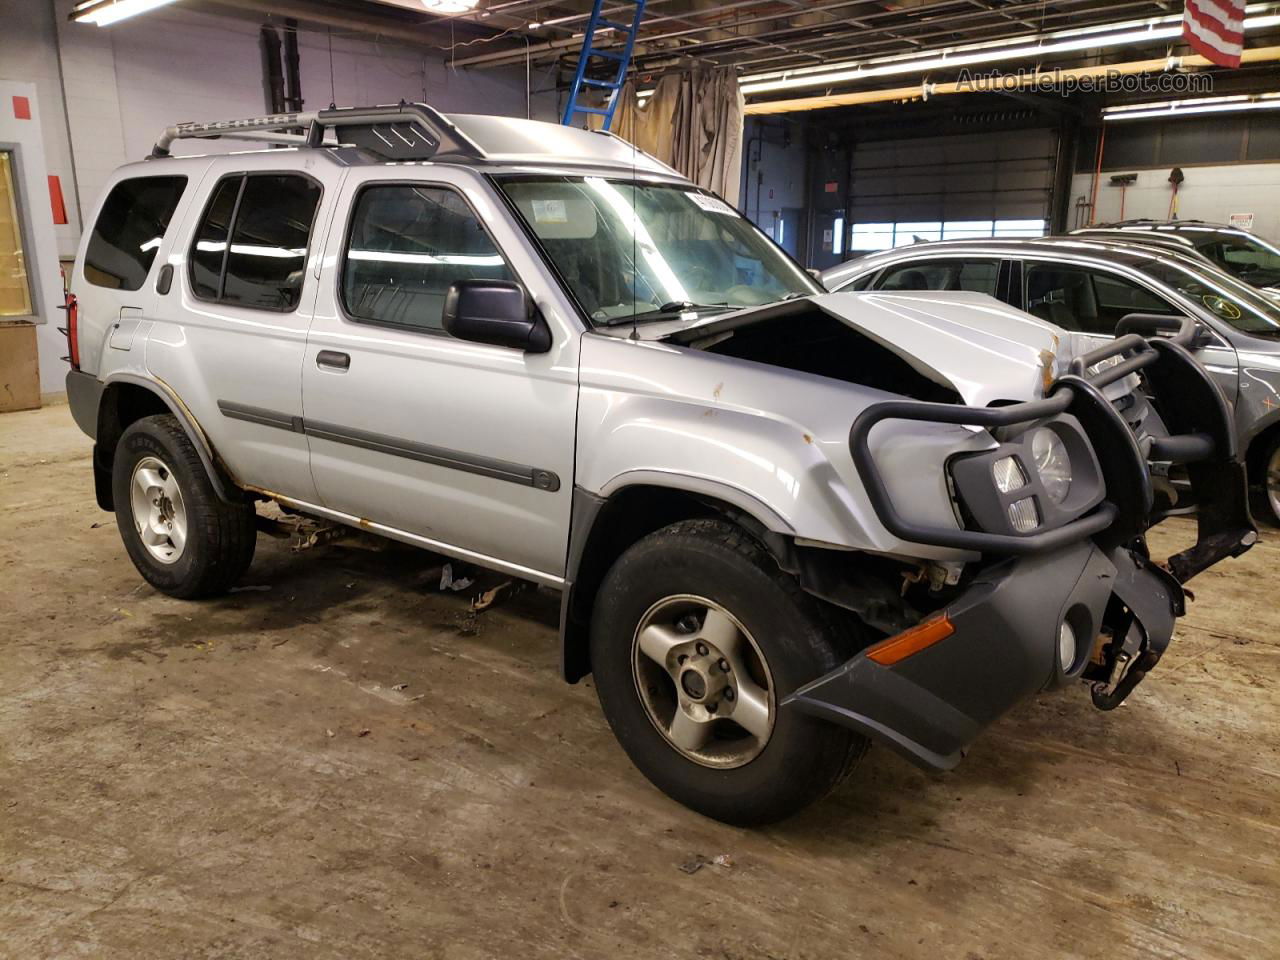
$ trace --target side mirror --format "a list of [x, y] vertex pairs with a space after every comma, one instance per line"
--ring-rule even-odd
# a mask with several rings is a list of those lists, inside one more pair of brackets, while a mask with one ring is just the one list
[[524, 288], [518, 283], [502, 280], [472, 279], [452, 283], [446, 295], [442, 316], [444, 329], [457, 339], [513, 348], [533, 353], [547, 352], [551, 346], [551, 334], [546, 322], [533, 306]]

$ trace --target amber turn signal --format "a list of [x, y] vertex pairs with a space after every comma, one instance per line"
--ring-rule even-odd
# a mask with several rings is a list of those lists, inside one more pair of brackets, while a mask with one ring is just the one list
[[946, 638], [954, 633], [954, 627], [945, 613], [929, 619], [870, 648], [867, 652], [868, 659], [883, 665], [892, 665]]

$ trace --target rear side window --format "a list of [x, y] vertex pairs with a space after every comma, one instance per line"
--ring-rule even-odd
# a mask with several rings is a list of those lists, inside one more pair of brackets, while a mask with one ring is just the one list
[[975, 260], [945, 259], [935, 261], [913, 262], [887, 268], [881, 275], [875, 288], [885, 291], [915, 291], [919, 290], [940, 291], [971, 291], [996, 296], [999, 265], [997, 260]]
[[358, 196], [352, 216], [341, 282], [341, 297], [347, 313], [354, 320], [436, 331], [443, 330], [442, 313], [446, 293], [453, 282], [468, 279], [516, 279], [506, 262], [464, 199], [452, 189], [417, 185], [399, 184], [367, 186]]
[[310, 236], [321, 193], [321, 185], [306, 177], [290, 174], [250, 174], [226, 178], [217, 184], [198, 226], [190, 260], [190, 277], [193, 294], [200, 299], [258, 309], [287, 312], [297, 307], [302, 288]]
[[120, 182], [108, 194], [93, 230], [85, 255], [84, 272], [87, 281], [97, 286], [130, 291], [138, 290], [144, 284], [159, 247], [187, 182], [186, 176], [161, 176], [128, 179]]

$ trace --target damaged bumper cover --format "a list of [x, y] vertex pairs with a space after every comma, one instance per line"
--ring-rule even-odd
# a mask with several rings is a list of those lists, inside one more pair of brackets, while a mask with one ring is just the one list
[[[992, 409], [912, 402], [886, 402], [864, 412], [851, 428], [850, 449], [873, 506], [886, 529], [904, 540], [978, 552], [986, 564], [961, 595], [917, 630], [922, 639], [914, 643], [911, 630], [871, 647], [787, 697], [782, 705], [845, 725], [881, 741], [924, 767], [950, 769], [981, 730], [1031, 693], [1075, 679], [1091, 680], [1093, 701], [1102, 710], [1117, 706], [1160, 659], [1185, 608], [1182, 584], [1219, 560], [1244, 553], [1258, 538], [1248, 508], [1245, 472], [1238, 455], [1229, 407], [1220, 390], [1185, 348], [1194, 332], [1189, 320], [1175, 337], [1146, 339], [1132, 334], [1076, 360], [1071, 373], [1055, 382], [1044, 399]], [[1055, 522], [1028, 534], [1005, 529], [949, 529], [922, 527], [897, 513], [867, 443], [872, 427], [889, 418], [984, 426], [996, 434], [1044, 426], [1083, 433], [1099, 482], [1076, 516], [1056, 515], [1047, 503], [1043, 512]], [[1143, 534], [1163, 517], [1155, 512], [1149, 465], [1157, 460], [1184, 463], [1199, 505], [1197, 543], [1160, 566], [1148, 559]], [[1169, 430], [1169, 436], [1140, 442], [1099, 388], [1140, 370]], [[1091, 376], [1099, 361], [1119, 359]]]

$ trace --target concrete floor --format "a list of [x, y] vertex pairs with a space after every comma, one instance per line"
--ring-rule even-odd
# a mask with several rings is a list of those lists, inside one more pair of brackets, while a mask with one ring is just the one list
[[[1263, 958], [1280, 956], [1280, 657], [1275, 542], [1196, 581], [1197, 600], [1164, 662], [1119, 711], [1094, 711], [1083, 688], [1037, 698], [996, 725], [954, 774], [930, 777], [877, 749], [838, 794], [785, 825], [751, 833], [706, 821], [668, 801], [639, 776], [610, 737], [589, 684], [567, 687], [556, 679], [555, 596], [537, 592], [472, 617], [466, 596], [439, 594], [435, 558], [406, 549], [336, 544], [299, 553], [264, 537], [242, 591], [198, 605], [168, 599], [144, 585], [125, 556], [113, 520], [93, 505], [88, 445], [62, 406], [0, 418], [0, 957], [46, 957], [707, 957], [725, 960], [838, 957], [1022, 958], [1101, 957]], [[686, 874], [680, 865], [722, 854], [730, 861]]]

